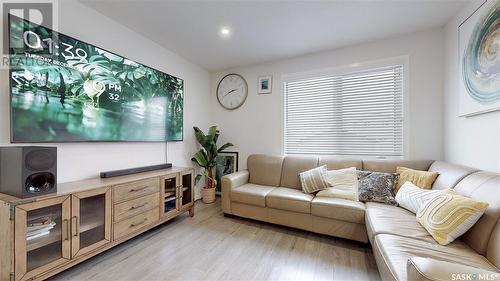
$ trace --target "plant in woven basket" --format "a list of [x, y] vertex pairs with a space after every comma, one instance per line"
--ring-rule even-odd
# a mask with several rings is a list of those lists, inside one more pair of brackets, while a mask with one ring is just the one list
[[196, 183], [203, 177], [205, 177], [205, 184], [204, 189], [209, 189], [215, 191], [216, 183], [214, 169], [217, 164], [216, 160], [218, 153], [234, 145], [231, 143], [227, 143], [219, 147], [217, 145], [217, 141], [219, 137], [220, 133], [216, 126], [213, 126], [208, 129], [206, 136], [198, 127], [194, 127], [195, 135], [198, 142], [201, 146], [201, 149], [195, 154], [191, 160], [195, 162], [199, 166], [202, 168], [201, 173], [196, 176], [195, 181]]

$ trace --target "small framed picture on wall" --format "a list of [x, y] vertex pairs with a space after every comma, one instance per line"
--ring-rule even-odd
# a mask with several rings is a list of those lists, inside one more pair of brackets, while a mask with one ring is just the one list
[[272, 75], [267, 75], [265, 76], [260, 76], [258, 79], [258, 94], [270, 94], [272, 91]]

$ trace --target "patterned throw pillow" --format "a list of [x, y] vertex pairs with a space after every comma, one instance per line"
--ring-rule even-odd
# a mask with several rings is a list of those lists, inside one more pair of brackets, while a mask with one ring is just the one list
[[335, 170], [331, 170], [327, 171], [327, 178], [329, 186], [327, 189], [319, 191], [316, 195], [318, 197], [327, 197], [340, 198], [349, 200], [358, 201], [358, 180], [357, 171], [355, 167], [341, 169]]
[[328, 188], [327, 173], [327, 169], [325, 165], [303, 172], [299, 174], [303, 192], [308, 194], [311, 193]]
[[399, 179], [395, 189], [396, 194], [400, 188], [404, 183], [408, 181], [412, 183], [418, 187], [422, 189], [431, 189], [434, 182], [439, 175], [437, 172], [433, 172], [416, 170], [404, 167], [397, 167], [395, 172], [399, 174]]
[[395, 199], [399, 206], [404, 208], [416, 214], [420, 207], [429, 200], [433, 198], [437, 195], [443, 192], [442, 190], [427, 190], [420, 188], [412, 183], [408, 181], [404, 183], [396, 194]]
[[398, 179], [398, 174], [387, 173], [366, 171], [358, 171], [359, 183], [359, 200], [365, 202], [378, 202], [387, 204], [397, 206], [397, 203], [394, 197], [393, 191]]
[[443, 192], [423, 204], [418, 211], [416, 216], [418, 221], [440, 245], [446, 245], [450, 243], [470, 229], [479, 219], [483, 214], [488, 206], [488, 203], [480, 202], [457, 194], [453, 192]]

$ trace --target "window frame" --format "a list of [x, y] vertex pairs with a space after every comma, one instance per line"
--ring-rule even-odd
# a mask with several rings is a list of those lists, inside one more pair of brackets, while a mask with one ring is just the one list
[[[410, 153], [411, 143], [409, 127], [411, 118], [410, 105], [410, 83], [409, 56], [399, 56], [383, 59], [370, 61], [346, 64], [341, 66], [318, 69], [302, 72], [282, 74], [280, 79], [281, 105], [281, 132], [280, 149], [282, 155], [286, 155], [285, 148], [286, 107], [286, 102], [285, 83], [311, 78], [315, 78], [323, 76], [328, 76], [341, 75], [373, 69], [398, 65], [402, 65], [403, 69], [402, 108], [403, 128], [402, 132], [403, 136], [403, 157], [374, 157], [359, 155], [342, 155], [334, 154], [329, 156], [336, 156], [340, 158], [353, 159], [367, 159], [382, 160], [386, 159], [401, 160], [406, 160], [410, 159]], [[292, 154], [295, 155], [302, 155], [300, 154]], [[305, 155], [312, 155], [310, 154], [302, 154]]]

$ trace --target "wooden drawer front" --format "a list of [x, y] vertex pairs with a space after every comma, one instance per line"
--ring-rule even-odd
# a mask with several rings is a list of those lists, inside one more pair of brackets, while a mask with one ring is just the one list
[[129, 183], [117, 185], [114, 188], [114, 202], [116, 203], [136, 198], [146, 195], [154, 193], [159, 192], [159, 178], [151, 178], [153, 179], [148, 179], [140, 181]]
[[147, 226], [158, 222], [159, 218], [159, 208], [155, 208], [145, 212], [128, 219], [122, 221], [114, 224], [114, 240], [119, 239], [126, 236]]
[[159, 192], [148, 195], [135, 199], [114, 205], [114, 220], [115, 222], [134, 216], [143, 212], [159, 206]]

